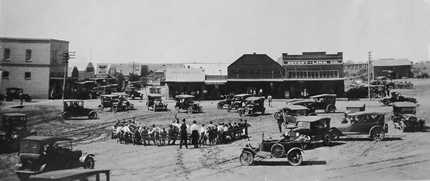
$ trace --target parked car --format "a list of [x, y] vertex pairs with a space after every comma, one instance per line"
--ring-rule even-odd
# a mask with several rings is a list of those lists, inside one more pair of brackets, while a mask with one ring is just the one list
[[64, 181], [77, 180], [82, 181], [80, 180], [87, 181], [98, 181], [102, 180], [106, 181], [110, 181], [110, 170], [104, 169], [67, 169], [63, 170], [60, 170], [47, 172], [34, 175], [30, 176], [28, 180], [29, 181]]
[[100, 98], [101, 104], [98, 106], [102, 108], [102, 109], [105, 108], [110, 108], [108, 107], [112, 108], [112, 107], [114, 100], [119, 99], [120, 96], [118, 95], [109, 94], [105, 95], [101, 95]]
[[282, 120], [282, 122], [287, 123], [296, 123], [296, 118], [297, 116], [301, 116], [314, 115], [314, 113], [311, 113], [309, 109], [305, 106], [288, 104], [287, 105], [280, 109], [276, 112], [274, 114], [274, 118], [277, 120]]
[[345, 117], [338, 126], [332, 125], [331, 132], [335, 138], [339, 138], [340, 136], [349, 135], [368, 135], [371, 139], [376, 140], [380, 140], [384, 139], [385, 135], [388, 131], [388, 126], [385, 122], [385, 113], [380, 112], [376, 112], [360, 111], [361, 112], [349, 113], [345, 113]]
[[20, 92], [23, 92], [22, 97], [25, 102], [31, 102], [32, 99], [30, 95], [28, 94], [24, 94], [24, 92], [22, 88], [17, 88], [14, 87], [10, 88], [6, 88], [6, 101], [13, 101], [15, 99], [20, 99]]
[[269, 140], [264, 139], [264, 135], [262, 141], [257, 148], [251, 145], [248, 138], [248, 142], [242, 150], [239, 159], [241, 164], [245, 166], [253, 165], [257, 158], [262, 160], [266, 158], [267, 152], [269, 152], [271, 157], [280, 158], [286, 158], [289, 163], [294, 166], [302, 165], [303, 159], [303, 143], [296, 141], [291, 141], [286, 139], [276, 140], [271, 139]]
[[394, 102], [408, 102], [417, 103], [417, 100], [415, 98], [402, 96], [398, 90], [391, 90], [391, 97], [387, 97], [380, 100], [381, 103], [387, 106], [391, 106]]
[[243, 107], [245, 102], [247, 101], [245, 100], [253, 95], [247, 94], [236, 94], [238, 95], [234, 95], [230, 104], [227, 108], [228, 111], [233, 110], [237, 110]]
[[48, 136], [30, 136], [23, 139], [20, 143], [19, 158], [19, 162], [16, 166], [17, 168], [15, 172], [21, 180], [25, 180], [31, 175], [53, 170], [57, 170], [81, 167], [89, 169], [93, 169], [95, 164], [94, 158], [94, 154], [86, 154], [79, 150], [72, 150], [72, 140], [69, 138], [58, 137]]
[[131, 98], [129, 99], [134, 99], [138, 97], [142, 100], [144, 96], [141, 92], [137, 91], [137, 89], [135, 87], [131, 86], [130, 86], [126, 88], [125, 91], [125, 92], [128, 96], [129, 97]]
[[326, 113], [330, 112], [334, 112], [336, 109], [336, 105], [335, 107], [336, 101], [336, 95], [334, 94], [321, 94], [319, 95], [311, 96], [311, 99], [294, 100], [294, 101], [287, 102], [287, 104], [297, 105], [301, 105], [306, 107], [312, 112], [316, 112], [314, 111], [323, 109]]
[[107, 107], [110, 107], [112, 111], [116, 112], [119, 111], [127, 111], [133, 109], [134, 109], [134, 105], [127, 100], [127, 95], [124, 93], [112, 93], [112, 94], [100, 96], [101, 101], [101, 105], [98, 106], [102, 108], [103, 109]]
[[241, 108], [238, 109], [238, 112], [240, 116], [247, 115], [254, 115], [259, 112], [262, 116], [265, 112], [264, 102], [265, 98], [263, 97], [249, 97], [245, 99], [245, 106]]
[[13, 152], [18, 151], [19, 147], [19, 143], [21, 139], [35, 133], [35, 131], [29, 130], [27, 124], [27, 116], [26, 114], [18, 113], [4, 113], [3, 115], [2, 113], [2, 118], [0, 124], [0, 146], [2, 149], [2, 151]]
[[63, 109], [62, 116], [64, 119], [68, 119], [71, 117], [78, 117], [87, 116], [89, 120], [90, 119], [96, 119], [97, 117], [97, 113], [95, 110], [86, 108], [84, 106], [84, 101], [82, 100], [66, 100], [64, 101], [63, 102]]
[[316, 141], [323, 141], [324, 145], [329, 145], [333, 140], [335, 136], [333, 135], [330, 123], [331, 119], [330, 117], [320, 116], [299, 116], [301, 117], [297, 117], [296, 124], [296, 128], [292, 130], [294, 132], [299, 134], [297, 135], [303, 135], [307, 136], [311, 139], [310, 140], [309, 144]]
[[393, 108], [393, 115], [391, 119], [395, 124], [396, 125], [400, 127], [405, 131], [419, 131], [424, 129], [425, 124], [425, 120], [417, 118], [416, 115], [416, 104], [409, 102], [396, 102], [392, 104]]
[[178, 95], [175, 97], [176, 99], [175, 109], [178, 111], [182, 110], [186, 110], [189, 113], [198, 113], [202, 112], [202, 106], [201, 106], [197, 103], [194, 102], [194, 96], [190, 95], [186, 95], [185, 94], [181, 95]]
[[163, 103], [162, 96], [163, 95], [157, 94], [149, 94], [147, 97], [147, 103], [146, 103], [148, 110], [153, 110], [154, 112], [161, 111], [167, 111], [167, 104]]
[[217, 109], [227, 109], [229, 108], [232, 101], [233, 97], [232, 95], [227, 95], [224, 100], [219, 101], [217, 104]]

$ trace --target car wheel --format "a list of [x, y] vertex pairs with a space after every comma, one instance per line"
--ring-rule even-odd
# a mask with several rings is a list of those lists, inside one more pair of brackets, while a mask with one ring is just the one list
[[90, 112], [89, 116], [87, 117], [90, 119], [96, 119], [97, 117], [97, 113], [95, 112]]
[[271, 153], [273, 157], [278, 158], [279, 158], [283, 157], [285, 153], [285, 149], [283, 145], [278, 143], [273, 145], [272, 145], [271, 149]]
[[303, 160], [303, 158], [301, 150], [298, 148], [294, 148], [290, 150], [287, 155], [288, 161], [291, 165], [296, 166], [301, 165], [301, 164]]
[[254, 154], [253, 154], [249, 151], [243, 151], [240, 156], [239, 158], [241, 165], [245, 166], [249, 166], [253, 164], [254, 162]]
[[94, 158], [90, 157], [89, 157], [85, 159], [83, 167], [86, 169], [94, 169], [95, 163]]
[[382, 129], [381, 127], [373, 127], [371, 130], [370, 135], [371, 139], [376, 140], [374, 141], [379, 141], [383, 140], [383, 139], [385, 135], [385, 134]]

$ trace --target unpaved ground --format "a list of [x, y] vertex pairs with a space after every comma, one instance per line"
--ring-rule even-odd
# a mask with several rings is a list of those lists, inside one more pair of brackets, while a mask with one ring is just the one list
[[[417, 179], [430, 179], [430, 134], [426, 132], [408, 133], [391, 132], [390, 138], [385, 141], [378, 142], [370, 141], [363, 137], [356, 137], [341, 139], [335, 146], [327, 147], [318, 147], [304, 152], [304, 166], [293, 167], [283, 160], [272, 159], [261, 162], [254, 166], [246, 167], [240, 166], [238, 159], [242, 146], [247, 142], [243, 140], [224, 145], [210, 146], [197, 149], [178, 149], [178, 146], [136, 146], [119, 144], [115, 141], [108, 138], [110, 127], [116, 119], [129, 118], [133, 117], [141, 124], [149, 124], [167, 125], [173, 118], [173, 113], [156, 113], [145, 111], [144, 102], [139, 100], [133, 101], [137, 107], [137, 110], [124, 113], [99, 112], [100, 119], [96, 120], [79, 119], [67, 121], [55, 119], [58, 109], [47, 109], [43, 106], [57, 107], [61, 104], [57, 101], [40, 101], [19, 111], [31, 113], [32, 120], [31, 125], [41, 134], [63, 135], [75, 138], [77, 142], [77, 148], [96, 155], [96, 168], [107, 168], [112, 170], [112, 180], [278, 180], [284, 179], [293, 180], [394, 180]], [[211, 120], [217, 122], [225, 122], [239, 119], [237, 113], [216, 110], [216, 101], [201, 102], [206, 113], [190, 115], [181, 112], [178, 117], [205, 123]], [[247, 118], [252, 126], [249, 131], [252, 142], [257, 143], [261, 140], [262, 132], [267, 137], [279, 137], [274, 120], [271, 114]], [[404, 94], [411, 94], [417, 97], [420, 103], [418, 114], [428, 120], [430, 116], [428, 111], [430, 107], [430, 81], [421, 81], [415, 81], [417, 88], [413, 91], [408, 91]], [[0, 180], [17, 180], [11, 168], [16, 163], [16, 154], [2, 154], [0, 158]], [[384, 107], [373, 101], [359, 101], [366, 104], [366, 108], [373, 110], [391, 112], [391, 107]], [[276, 100], [273, 107], [267, 111], [271, 113], [284, 104], [284, 100]], [[336, 113], [327, 115], [333, 118], [333, 125], [342, 118], [342, 113]], [[338, 101], [337, 106], [340, 112], [351, 102]], [[98, 101], [87, 101], [88, 106], [96, 108]], [[2, 112], [17, 111], [4, 105]], [[173, 102], [168, 107], [172, 108]], [[40, 110], [45, 111], [42, 115]]]

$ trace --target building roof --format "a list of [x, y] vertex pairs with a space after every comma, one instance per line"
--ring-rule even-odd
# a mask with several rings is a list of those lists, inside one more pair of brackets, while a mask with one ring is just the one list
[[202, 70], [205, 74], [206, 75], [227, 75], [227, 68], [229, 64], [225, 63], [188, 63], [190, 64], [185, 64], [184, 63], [185, 67], [191, 66], [189, 67], [196, 68]]
[[170, 67], [166, 69], [165, 76], [165, 82], [205, 82], [205, 76], [204, 72], [199, 69], [190, 67], [181, 67], [177, 68], [173, 67]]
[[386, 58], [382, 58], [384, 59], [379, 59], [374, 61], [373, 64], [375, 66], [397, 66], [412, 65], [412, 62], [410, 60], [406, 59], [402, 59]]
[[234, 62], [227, 67], [229, 68], [234, 65], [237, 64], [241, 64], [254, 65], [261, 66], [262, 64], [266, 64], [270, 63], [278, 65], [281, 70], [281, 65], [266, 54], [258, 54], [254, 53], [252, 54], [244, 54], [240, 57]]
[[31, 43], [47, 43], [53, 41], [68, 43], [69, 43], [68, 41], [56, 39], [38, 38], [26, 38], [8, 37], [0, 37], [0, 42], [14, 42]]

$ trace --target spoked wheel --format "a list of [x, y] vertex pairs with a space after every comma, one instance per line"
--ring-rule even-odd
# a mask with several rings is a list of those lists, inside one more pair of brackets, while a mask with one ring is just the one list
[[272, 156], [276, 158], [280, 158], [284, 156], [285, 154], [285, 150], [283, 145], [278, 143], [273, 145], [272, 144], [271, 151]]
[[298, 148], [293, 148], [293, 149], [289, 151], [287, 155], [288, 161], [291, 165], [296, 166], [300, 165], [302, 163], [303, 159], [302, 153], [300, 149]]
[[96, 119], [97, 117], [97, 113], [95, 112], [91, 112], [88, 116], [89, 119]]
[[254, 162], [254, 154], [253, 154], [249, 151], [243, 151], [241, 154], [239, 160], [240, 158], [240, 161], [241, 165], [246, 166], [252, 165]]
[[371, 138], [372, 139], [376, 141], [380, 141], [384, 139], [385, 135], [385, 134], [381, 127], [375, 127], [372, 129], [371, 130], [370, 136]]
[[95, 163], [94, 158], [90, 157], [89, 157], [85, 159], [83, 167], [86, 169], [94, 169]]

